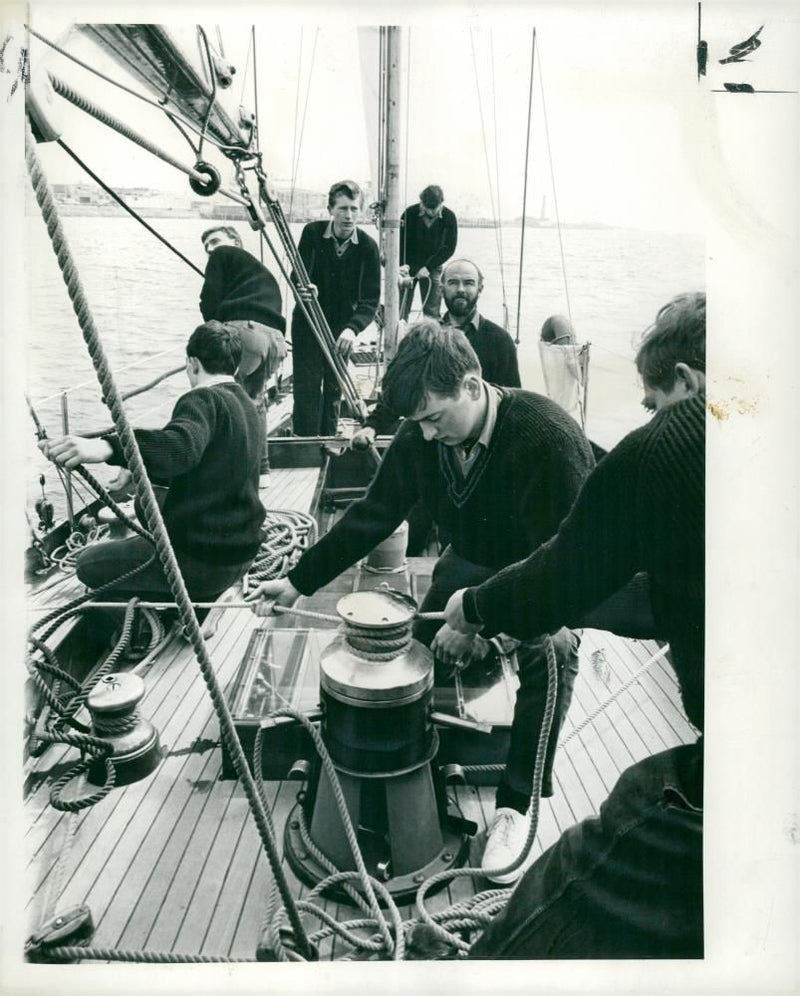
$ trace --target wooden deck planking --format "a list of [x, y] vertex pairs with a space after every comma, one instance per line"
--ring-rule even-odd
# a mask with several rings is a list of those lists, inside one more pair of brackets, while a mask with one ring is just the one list
[[262, 496], [267, 508], [279, 510], [283, 509], [309, 513], [320, 472], [320, 468], [281, 468], [270, 471], [270, 487]]
[[[267, 906], [270, 872], [240, 783], [219, 780], [220, 760], [217, 722], [190, 646], [176, 635], [144, 673], [148, 690], [141, 709], [159, 728], [167, 756], [150, 778], [120, 790], [82, 816], [59, 907], [87, 901], [98, 925], [94, 944], [253, 958]], [[567, 827], [596, 811], [619, 775], [633, 760], [695, 736], [680, 708], [675, 678], [667, 664], [656, 664], [594, 723], [556, 753], [554, 798], [542, 800], [536, 854], [550, 846]], [[622, 641], [605, 633], [585, 631], [574, 701], [561, 736], [565, 736], [649, 657], [656, 645]], [[48, 809], [49, 786], [40, 784], [28, 800], [32, 857], [40, 871], [39, 897], [44, 895], [67, 818]], [[207, 643], [220, 686], [225, 688], [236, 672], [256, 620], [249, 612], [222, 611], [218, 631]], [[478, 823], [478, 832], [470, 842], [470, 861], [478, 865], [494, 807], [494, 787], [449, 786], [448, 795], [457, 798], [466, 817]], [[274, 471], [267, 499], [297, 508], [300, 492], [310, 499], [319, 476], [316, 467], [299, 483], [296, 471]], [[298, 783], [270, 782], [265, 787], [281, 852], [285, 823], [295, 802]], [[492, 886], [485, 879], [460, 877], [427, 901], [432, 912]], [[358, 910], [330, 900], [315, 900], [339, 919], [354, 919]], [[32, 770], [45, 771], [76, 752], [64, 750], [33, 763]], [[310, 891], [292, 874], [283, 857], [283, 864], [293, 895], [302, 896]], [[349, 946], [331, 939], [324, 944], [322, 955], [342, 954]], [[608, 672], [595, 673], [590, 660], [600, 650]], [[319, 927], [315, 918], [306, 917], [310, 933]], [[412, 904], [402, 914], [415, 915]]]
[[[655, 689], [651, 678], [647, 672], [640, 679], [632, 684], [617, 700], [645, 741], [648, 754], [675, 746], [680, 741], [675, 732], [658, 708], [652, 697]], [[617, 644], [610, 644], [615, 665], [624, 667], [621, 647]]]
[[[239, 827], [234, 850], [227, 868], [225, 887], [222, 891], [216, 904], [201, 949], [204, 954], [221, 953], [230, 956], [237, 935], [242, 931], [247, 944], [253, 935], [252, 923], [243, 921], [244, 909], [250, 892], [257, 865], [262, 864], [266, 867], [267, 861], [254, 821], [249, 817], [249, 808], [243, 793], [238, 786], [233, 802], [243, 806], [244, 817]], [[264, 786], [264, 795], [268, 810], [272, 814], [281, 782], [266, 782]], [[261, 899], [266, 909], [266, 895]], [[254, 954], [251, 946], [249, 955]]]

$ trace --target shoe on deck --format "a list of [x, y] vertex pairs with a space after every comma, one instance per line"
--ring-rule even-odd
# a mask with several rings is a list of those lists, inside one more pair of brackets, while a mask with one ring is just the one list
[[270, 486], [270, 475], [268, 471], [260, 474], [259, 477], [259, 491], [267, 490]]
[[533, 862], [536, 856], [533, 847], [524, 862], [515, 870], [502, 874], [502, 871], [514, 862], [522, 852], [528, 836], [529, 824], [528, 817], [511, 808], [502, 807], [496, 811], [487, 837], [487, 841], [480, 868], [487, 879], [499, 885], [505, 885], [515, 883]]

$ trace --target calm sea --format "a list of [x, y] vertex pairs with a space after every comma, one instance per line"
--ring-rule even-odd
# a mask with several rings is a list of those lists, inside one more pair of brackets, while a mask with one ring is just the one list
[[[538, 387], [538, 331], [550, 313], [570, 314], [580, 339], [592, 342], [593, 359], [619, 365], [633, 357], [635, 339], [652, 320], [658, 308], [674, 294], [704, 287], [704, 247], [702, 237], [615, 229], [563, 229], [563, 254], [556, 229], [530, 229], [526, 233], [519, 329], [520, 364], [524, 386]], [[202, 278], [131, 219], [119, 217], [64, 217], [63, 223], [119, 389], [127, 392], [182, 362], [185, 339], [201, 320], [198, 301]], [[108, 426], [110, 422], [45, 229], [37, 214], [27, 218], [29, 238], [29, 292], [31, 325], [28, 341], [28, 391], [50, 436], [61, 433], [61, 391], [68, 391], [70, 429], [74, 432]], [[485, 315], [501, 323], [503, 296], [500, 249], [511, 333], [516, 335], [520, 245], [520, 229], [504, 228], [501, 248], [494, 229], [461, 229], [458, 252], [475, 260], [485, 273], [485, 287], [480, 306]], [[157, 426], [166, 422], [175, 399], [188, 387], [181, 373], [126, 406], [136, 425]], [[210, 224], [202, 219], [151, 219], [151, 224], [201, 269], [206, 265], [199, 234]], [[42, 465], [31, 424], [31, 481], [37, 494], [36, 478]], [[258, 255], [257, 235], [239, 224], [246, 248]], [[51, 468], [48, 472], [48, 497], [57, 502], [60, 488]], [[278, 274], [268, 256], [264, 261]]]

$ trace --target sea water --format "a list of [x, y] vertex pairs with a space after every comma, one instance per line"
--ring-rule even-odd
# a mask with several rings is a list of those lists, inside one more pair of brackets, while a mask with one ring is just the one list
[[[478, 263], [486, 281], [479, 308], [487, 318], [502, 324], [505, 300], [510, 333], [517, 338], [523, 387], [542, 388], [537, 343], [542, 322], [551, 314], [570, 315], [579, 340], [590, 341], [596, 373], [590, 373], [589, 412], [603, 385], [597, 382], [603, 370], [632, 370], [636, 342], [661, 305], [677, 293], [704, 288], [704, 245], [702, 237], [608, 228], [528, 228], [525, 233], [524, 262], [520, 281], [520, 228], [461, 228], [456, 252]], [[198, 306], [202, 277], [129, 217], [68, 216], [61, 219], [118, 388], [128, 392], [183, 362], [186, 338], [202, 320]], [[34, 213], [27, 218], [29, 327], [27, 338], [27, 390], [49, 435], [60, 435], [62, 425], [62, 392], [67, 391], [70, 432], [94, 430], [111, 424], [42, 219]], [[134, 424], [153, 428], [166, 422], [176, 398], [188, 388], [184, 374], [178, 374], [125, 405]], [[151, 225], [202, 270], [206, 259], [199, 237], [210, 221], [195, 217], [149, 219]], [[49, 480], [48, 495], [61, 510], [58, 481], [36, 449], [33, 423], [30, 438], [31, 497], [38, 495], [37, 475], [43, 467]], [[245, 223], [237, 224], [246, 248], [258, 256], [258, 237]], [[637, 417], [629, 397], [619, 420], [619, 434], [631, 427]], [[292, 298], [281, 280], [285, 311], [291, 312]], [[279, 268], [267, 250], [264, 261], [278, 277]], [[296, 240], [303, 226], [293, 225]], [[277, 246], [273, 228], [267, 230]]]

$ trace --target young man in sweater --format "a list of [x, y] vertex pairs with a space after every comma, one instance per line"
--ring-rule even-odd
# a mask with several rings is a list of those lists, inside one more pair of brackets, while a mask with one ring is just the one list
[[[279, 287], [272, 273], [243, 247], [235, 227], [223, 225], [210, 228], [203, 232], [201, 238], [209, 258], [200, 297], [200, 309], [204, 321], [215, 320], [226, 324], [238, 332], [242, 345], [242, 357], [236, 379], [255, 403], [260, 416], [265, 424], [268, 405], [267, 380], [279, 367], [287, 352], [284, 334], [286, 326]], [[261, 487], [268, 485], [269, 462], [266, 431], [263, 450], [260, 456]]]
[[[312, 221], [304, 227], [297, 247], [308, 274], [312, 293], [316, 295], [334, 338], [336, 351], [346, 362], [349, 358], [356, 336], [374, 320], [380, 297], [380, 264], [377, 244], [367, 233], [356, 225], [364, 197], [358, 185], [351, 181], [340, 181], [330, 188], [328, 199], [329, 221]], [[293, 367], [293, 431], [298, 436], [336, 435], [340, 407], [341, 389], [334, 372], [328, 365], [300, 306], [296, 304], [292, 318]]]
[[[186, 347], [186, 370], [191, 389], [177, 400], [169, 423], [162, 430], [134, 429], [146, 469], [153, 482], [169, 485], [162, 512], [164, 521], [191, 598], [211, 601], [241, 576], [258, 550], [265, 512], [258, 494], [258, 458], [263, 442], [263, 426], [250, 399], [234, 377], [243, 351], [237, 332], [213, 320], [195, 329]], [[151, 560], [114, 594], [158, 596], [170, 594], [170, 588], [153, 545], [142, 536], [90, 546], [78, 557], [77, 576], [88, 588], [96, 589]], [[38, 446], [50, 460], [70, 470], [82, 463], [107, 463], [124, 467], [124, 456], [116, 434], [96, 439], [72, 436], [42, 441]]]
[[[441, 610], [454, 590], [490, 577], [554, 534], [594, 464], [589, 447], [576, 422], [547, 398], [517, 389], [500, 389], [483, 381], [477, 356], [460, 329], [445, 329], [436, 321], [424, 321], [410, 328], [384, 378], [384, 397], [392, 410], [405, 417], [364, 498], [350, 506], [340, 521], [306, 553], [284, 579], [262, 584], [247, 596], [262, 615], [276, 605], [291, 605], [301, 594], [312, 595], [391, 534], [420, 500], [433, 519], [448, 531], [452, 541], [436, 563], [423, 611]], [[505, 773], [497, 794], [498, 811], [504, 815], [487, 845], [483, 864], [494, 869], [503, 865], [508, 847], [519, 851], [525, 838], [537, 736], [545, 712], [546, 652], [536, 636], [517, 649], [520, 682]], [[415, 626], [415, 636], [429, 645], [442, 663], [458, 669], [487, 654], [489, 643], [460, 635], [448, 626], [423, 621]], [[553, 794], [549, 774], [558, 732], [569, 704], [577, 663], [577, 638], [566, 629], [555, 635], [559, 677], [557, 717], [550, 740], [543, 795]]]
[[419, 195], [419, 204], [408, 206], [401, 216], [400, 225], [400, 276], [408, 279], [408, 285], [404, 290], [401, 302], [401, 318], [407, 319], [410, 313], [416, 286], [419, 285], [423, 306], [423, 315], [439, 319], [442, 293], [441, 276], [443, 264], [452, 257], [456, 249], [458, 232], [456, 214], [444, 206], [444, 193], [439, 185], [429, 185]]
[[[616, 617], [615, 631], [629, 635], [624, 619], [626, 603], [640, 637], [638, 621], [649, 612], [653, 621], [650, 636], [668, 641], [687, 716], [701, 734], [697, 742], [651, 756], [626, 770], [596, 816], [569, 829], [526, 873], [507, 906], [471, 949], [480, 958], [697, 958], [703, 955], [702, 834], [704, 684], [704, 605], [705, 294], [681, 295], [662, 308], [639, 349], [636, 363], [645, 387], [644, 406], [656, 413], [649, 424], [632, 432], [597, 465], [557, 534], [522, 562], [505, 569], [483, 584], [453, 594], [445, 610], [449, 626], [463, 634], [504, 632], [520, 638], [564, 625], [579, 625], [592, 610], [593, 625], [605, 628], [602, 617]], [[648, 588], [629, 583], [646, 571]], [[636, 604], [644, 596], [646, 613]]]
[[[484, 286], [483, 276], [477, 265], [470, 260], [463, 258], [449, 261], [442, 269], [441, 280], [444, 299], [447, 310], [442, 320], [443, 325], [461, 329], [477, 355], [484, 380], [499, 387], [520, 387], [521, 383], [516, 349], [513, 339], [506, 330], [485, 318], [478, 312], [478, 301]], [[382, 398], [373, 408], [361, 429], [354, 433], [351, 442], [356, 449], [372, 444], [377, 435], [391, 435], [396, 431], [398, 420]]]

